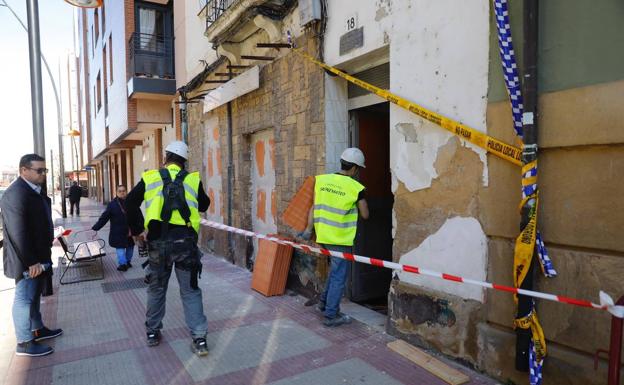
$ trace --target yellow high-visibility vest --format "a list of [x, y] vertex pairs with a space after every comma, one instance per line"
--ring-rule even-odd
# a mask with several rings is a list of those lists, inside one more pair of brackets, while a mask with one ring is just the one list
[[[162, 222], [161, 213], [164, 204], [163, 187], [163, 181], [158, 170], [150, 170], [142, 173], [142, 179], [145, 184], [145, 189], [144, 198], [146, 210], [145, 221], [145, 228], [147, 228], [150, 221], [155, 220]], [[190, 220], [192, 226], [196, 233], [199, 233], [200, 217], [198, 209], [198, 197], [200, 178], [198, 171], [188, 174], [184, 179], [183, 184], [185, 191], [185, 198], [191, 213]], [[169, 223], [176, 225], [187, 225], [178, 210], [173, 210]], [[172, 181], [175, 180], [176, 176], [181, 169], [178, 165], [172, 164], [165, 167], [169, 170]]]
[[358, 216], [357, 201], [359, 194], [364, 188], [364, 186], [349, 176], [337, 174], [316, 175], [315, 182], [314, 213], [314, 224], [317, 243], [348, 246], [352, 246], [356, 233]]

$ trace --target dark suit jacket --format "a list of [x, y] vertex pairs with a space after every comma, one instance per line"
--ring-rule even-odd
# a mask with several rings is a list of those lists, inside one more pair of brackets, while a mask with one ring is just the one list
[[69, 190], [69, 198], [70, 202], [76, 202], [80, 201], [82, 195], [82, 191], [81, 187], [76, 185], [72, 185]]
[[7, 278], [22, 279], [22, 274], [28, 267], [37, 263], [51, 263], [51, 250], [53, 238], [53, 227], [51, 215], [51, 201], [49, 197], [37, 193], [21, 177], [14, 181], [5, 192], [0, 203], [4, 226], [3, 231], [4, 244], [3, 251], [3, 259], [4, 273]]
[[[97, 222], [92, 228], [93, 230], [98, 231], [110, 220], [109, 245], [115, 248], [124, 248], [135, 245], [132, 239], [129, 235], [129, 228], [126, 213], [124, 213], [125, 207], [125, 203], [118, 198], [114, 198], [107, 206]], [[143, 222], [143, 217], [139, 209], [138, 215]]]

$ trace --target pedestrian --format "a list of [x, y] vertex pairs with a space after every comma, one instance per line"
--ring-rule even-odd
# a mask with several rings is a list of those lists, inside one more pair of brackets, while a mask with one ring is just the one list
[[51, 199], [42, 193], [42, 187], [46, 182], [46, 164], [44, 158], [36, 154], [26, 154], [19, 161], [19, 176], [7, 189], [0, 202], [1, 213], [4, 225], [3, 230], [3, 238], [5, 242], [3, 250], [3, 264], [5, 277], [15, 279], [15, 295], [12, 310], [12, 314], [17, 341], [16, 354], [23, 356], [43, 356], [53, 352], [53, 348], [39, 343], [43, 340], [56, 337], [62, 334], [62, 329], [49, 329], [44, 325], [40, 310], [40, 298], [51, 282], [52, 265], [51, 252], [53, 237], [53, 224], [51, 214]]
[[[341, 171], [337, 173], [320, 175], [315, 177], [313, 208], [310, 208], [308, 226], [298, 237], [309, 240], [313, 229], [316, 235], [316, 242], [320, 244], [325, 248], [333, 251], [351, 253], [357, 229], [358, 216], [367, 220], [369, 216], [368, 206], [364, 196], [365, 187], [356, 180], [361, 169], [365, 167], [365, 158], [361, 150], [357, 148], [348, 148], [341, 154]], [[323, 324], [328, 327], [351, 323], [351, 317], [340, 312], [340, 303], [343, 293], [347, 276], [348, 264], [347, 260], [331, 256], [330, 272], [324, 290], [321, 295], [317, 309], [324, 314]]]
[[[188, 147], [184, 142], [174, 141], [167, 146], [165, 152], [165, 164], [163, 168], [144, 172], [141, 180], [129, 193], [126, 203], [131, 229], [136, 241], [140, 242], [147, 241], [149, 252], [147, 274], [146, 278], [148, 283], [146, 320], [147, 342], [148, 346], [155, 346], [160, 343], [163, 318], [165, 314], [166, 296], [169, 278], [174, 267], [179, 285], [186, 323], [192, 337], [191, 350], [200, 357], [209, 354], [206, 341], [207, 321], [203, 309], [202, 293], [197, 284], [198, 277], [201, 273], [201, 254], [197, 246], [200, 218], [199, 211], [204, 212], [208, 209], [210, 201], [203, 188], [198, 171], [190, 173], [184, 168], [188, 157]], [[143, 224], [135, 213], [143, 201], [145, 201], [145, 219]]]
[[[132, 267], [131, 261], [133, 256], [135, 243], [132, 236], [128, 223], [126, 204], [127, 188], [123, 185], [118, 185], [116, 192], [116, 197], [109, 203], [97, 222], [92, 226], [92, 230], [99, 231], [110, 220], [109, 245], [116, 249], [118, 267], [117, 270], [124, 272]], [[142, 222], [143, 218], [140, 210], [137, 211], [138, 220]]]
[[80, 201], [82, 194], [82, 190], [77, 181], [74, 181], [72, 185], [69, 190], [70, 211], [70, 215], [74, 215], [74, 205], [75, 207], [77, 216], [80, 216]]

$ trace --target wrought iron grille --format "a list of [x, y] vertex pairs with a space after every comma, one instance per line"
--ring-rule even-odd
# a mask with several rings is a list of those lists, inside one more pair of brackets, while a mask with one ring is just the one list
[[130, 66], [130, 76], [140, 76], [166, 78], [171, 79], [175, 77], [174, 71], [173, 38], [160, 35], [156, 35], [134, 32], [129, 40]]
[[239, 0], [207, 0], [205, 5], [206, 17], [206, 29], [213, 23], [232, 5]]

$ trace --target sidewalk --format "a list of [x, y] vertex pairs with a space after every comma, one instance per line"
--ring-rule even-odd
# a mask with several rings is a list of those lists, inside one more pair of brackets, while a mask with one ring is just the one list
[[[303, 306], [305, 299], [298, 296], [265, 297], [250, 289], [251, 273], [210, 255], [203, 256], [204, 270], [200, 282], [209, 329], [208, 334], [209, 356], [202, 358], [195, 357], [189, 349], [190, 339], [186, 328], [176, 279], [172, 277], [169, 287], [162, 343], [158, 347], [148, 348], [145, 343], [144, 321], [146, 294], [140, 260], [134, 259], [133, 268], [124, 273], [116, 271], [114, 250], [108, 248], [104, 262], [106, 279], [61, 286], [56, 275], [55, 295], [42, 300], [42, 313], [47, 326], [64, 328], [64, 334], [51, 342], [56, 351], [50, 356], [30, 359], [14, 356], [15, 340], [10, 312], [13, 296], [12, 281], [2, 278], [0, 289], [0, 306], [5, 309], [0, 317], [0, 378], [7, 384], [76, 384], [112, 384], [209, 384], [213, 385], [248, 384], [300, 385], [357, 384], [361, 385], [440, 384], [446, 383], [387, 348], [386, 344], [395, 339], [378, 328], [358, 321], [339, 328], [327, 328], [320, 325], [321, 317], [313, 308]], [[57, 219], [55, 224], [76, 230], [89, 229], [105, 207], [83, 198], [80, 218]], [[471, 384], [496, 384], [493, 380], [447, 361], [471, 377]], [[350, 314], [356, 313], [375, 320], [376, 314], [367, 314], [365, 309], [348, 304]], [[98, 234], [107, 241], [107, 226]], [[54, 248], [54, 256], [61, 254], [58, 246]]]

